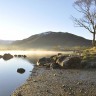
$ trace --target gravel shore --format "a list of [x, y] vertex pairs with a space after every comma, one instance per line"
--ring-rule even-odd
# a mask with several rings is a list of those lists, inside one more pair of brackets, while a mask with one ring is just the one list
[[15, 90], [11, 96], [96, 96], [96, 70], [94, 69], [87, 69], [89, 70], [81, 69], [83, 70], [79, 69], [52, 69], [41, 67], [39, 67], [35, 66], [32, 72], [32, 74], [25, 83], [25, 84]]

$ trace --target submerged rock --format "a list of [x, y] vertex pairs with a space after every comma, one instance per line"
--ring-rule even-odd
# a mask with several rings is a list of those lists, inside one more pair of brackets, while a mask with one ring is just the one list
[[25, 58], [28, 56], [24, 55], [22, 56]]
[[14, 57], [17, 57], [17, 55], [14, 55]]
[[18, 57], [22, 57], [22, 55], [18, 55]]
[[28, 56], [24, 55], [14, 55], [14, 57], [22, 57], [26, 58]]
[[18, 73], [23, 74], [25, 71], [26, 70], [22, 68], [18, 68], [17, 71]]
[[8, 53], [9, 54], [4, 54], [3, 57], [4, 60], [8, 60], [14, 57], [12, 56], [14, 55], [12, 55]]

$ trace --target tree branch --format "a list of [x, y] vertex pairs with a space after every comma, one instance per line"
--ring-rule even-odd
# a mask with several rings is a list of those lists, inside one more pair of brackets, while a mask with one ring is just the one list
[[[78, 25], [75, 27], [83, 27], [92, 33], [94, 33], [91, 28], [92, 27], [85, 26], [87, 25], [83, 23], [86, 22], [81, 19], [80, 20], [76, 19], [78, 18], [72, 17], [75, 24], [76, 25]], [[86, 23], [88, 23], [87, 21]]]

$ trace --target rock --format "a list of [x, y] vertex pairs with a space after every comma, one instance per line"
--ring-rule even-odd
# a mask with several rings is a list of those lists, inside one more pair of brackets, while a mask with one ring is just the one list
[[50, 90], [47, 89], [46, 92], [50, 93]]
[[42, 66], [47, 66], [48, 64], [48, 66], [53, 62], [52, 59], [43, 57], [44, 58], [42, 58], [37, 61], [37, 65]]
[[70, 91], [69, 94], [70, 95], [72, 96], [72, 93]]
[[0, 55], [0, 59], [1, 58], [4, 56]]
[[14, 57], [12, 55], [8, 53], [9, 54], [4, 54], [3, 57], [4, 60], [8, 60]]
[[96, 62], [88, 62], [85, 67], [86, 68], [96, 68]]
[[25, 71], [26, 70], [22, 68], [18, 68], [17, 71], [18, 73], [23, 74]]
[[60, 65], [57, 63], [51, 63], [50, 66], [50, 68], [55, 69], [60, 68]]
[[47, 67], [45, 68], [50, 68], [50, 64], [52, 63], [47, 63], [43, 65]]
[[14, 55], [14, 57], [17, 57], [17, 55]]
[[58, 56], [62, 56], [62, 53], [58, 53]]
[[67, 87], [65, 86], [67, 85], [62, 85], [63, 88]]
[[59, 64], [64, 68], [81, 68], [81, 63], [80, 65], [81, 61], [81, 58], [78, 56], [71, 56], [73, 57], [68, 57], [60, 63]]
[[22, 55], [18, 55], [18, 57], [22, 57]]
[[24, 55], [22, 56], [25, 58], [28, 56]]
[[23, 96], [20, 92], [16, 95], [19, 96]]
[[46, 58], [44, 57], [42, 58], [37, 61], [37, 65], [39, 65], [40, 66], [45, 64], [46, 62]]
[[84, 93], [85, 91], [83, 87], [81, 90], [80, 88], [80, 93]]
[[77, 82], [77, 85], [82, 85], [82, 82]]
[[56, 74], [53, 75], [56, 76]]
[[26, 58], [28, 56], [24, 55], [14, 55], [14, 57], [22, 57]]
[[87, 66], [88, 62], [86, 60], [82, 60], [81, 63], [82, 68], [85, 68]]
[[56, 61], [56, 63], [60, 64], [61, 62], [65, 60], [66, 57], [69, 57], [67, 56], [62, 56], [58, 57], [58, 59]]
[[54, 55], [49, 58], [52, 60], [54, 61], [52, 62], [57, 62], [55, 61], [59, 58], [58, 57], [57, 55]]
[[38, 82], [35, 80], [33, 80], [33, 82]]

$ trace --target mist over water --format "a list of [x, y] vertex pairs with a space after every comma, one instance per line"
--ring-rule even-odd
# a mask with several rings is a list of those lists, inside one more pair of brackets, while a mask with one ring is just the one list
[[58, 53], [67, 54], [71, 54], [74, 52], [72, 51], [53, 51], [43, 50], [45, 51], [41, 50], [37, 50], [33, 51], [35, 50], [31, 50], [25, 51], [27, 50], [23, 51], [25, 50], [3, 50], [5, 51], [0, 51], [0, 55], [2, 55], [6, 53], [9, 53], [13, 55], [26, 55], [27, 57], [27, 61], [28, 59], [30, 63], [32, 63], [36, 64], [37, 60], [43, 57], [49, 57], [53, 55], [57, 55]]
[[13, 55], [17, 54], [24, 55], [22, 54], [29, 55], [47, 55], [45, 54], [51, 55], [60, 53], [65, 54], [69, 54], [73, 52], [71, 51], [39, 51], [41, 50], [32, 51], [28, 50], [30, 51], [17, 50], [7, 50], [5, 51], [0, 51], [0, 55], [2, 55], [6, 53], [9, 53]]
[[[15, 57], [9, 60], [5, 61], [4, 61], [2, 57], [0, 60], [0, 96], [10, 96], [14, 90], [23, 84], [30, 75], [31, 74], [30, 71], [32, 71], [34, 64], [36, 64], [37, 60], [43, 57], [48, 57], [49, 55], [49, 57], [53, 55], [55, 55], [59, 53], [66, 54], [72, 53], [71, 51], [67, 52], [69, 51], [65, 52], [57, 51], [32, 51], [28, 50], [30, 51], [13, 50], [9, 51], [11, 50], [8, 50], [4, 51], [0, 51], [0, 55], [4, 55], [5, 53], [9, 53], [13, 55], [27, 55], [27, 57], [26, 58], [22, 57], [19, 58], [18, 56], [17, 58]], [[23, 68], [25, 69], [25, 73], [23, 74], [21, 74], [17, 73], [17, 69], [19, 68]]]

